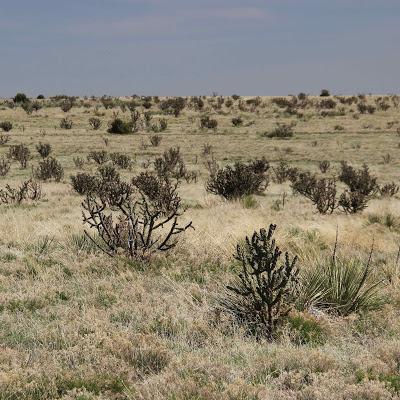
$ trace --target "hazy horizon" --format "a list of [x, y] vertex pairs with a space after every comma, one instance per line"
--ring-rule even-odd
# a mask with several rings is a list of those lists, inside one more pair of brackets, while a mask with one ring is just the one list
[[254, 0], [245, 2], [236, 0], [206, 0], [195, 3], [181, 0], [91, 0], [62, 2], [17, 0], [3, 4], [0, 25], [2, 62], [0, 68], [2, 78], [0, 97], [11, 97], [21, 91], [32, 97], [42, 94], [46, 96], [61, 94], [85, 96], [97, 95], [128, 96], [133, 94], [166, 96], [183, 95], [209, 95], [216, 92], [222, 95], [257, 95], [268, 96], [304, 93], [317, 94], [325, 87], [333, 94], [349, 94], [364, 93], [383, 94], [400, 92], [398, 75], [400, 60], [398, 49], [400, 41], [400, 2], [393, 0]]

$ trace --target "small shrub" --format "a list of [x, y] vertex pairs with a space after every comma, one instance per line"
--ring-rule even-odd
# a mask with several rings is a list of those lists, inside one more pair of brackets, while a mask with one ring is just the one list
[[236, 162], [233, 167], [229, 166], [217, 170], [215, 174], [211, 174], [206, 184], [206, 190], [211, 193], [221, 196], [228, 200], [239, 198], [244, 196], [263, 192], [268, 186], [269, 180], [266, 174], [269, 169], [269, 163], [264, 159], [259, 159], [247, 164], [240, 162]]
[[36, 179], [47, 181], [45, 180], [54, 179], [57, 183], [63, 178], [64, 174], [64, 170], [62, 166], [59, 161], [52, 157], [48, 157], [41, 161], [38, 166], [33, 172]]
[[21, 107], [28, 115], [32, 114], [32, 113], [34, 110], [32, 103], [29, 101], [21, 103]]
[[4, 121], [0, 123], [0, 127], [4, 132], [8, 132], [13, 128], [13, 124], [9, 121]]
[[89, 174], [85, 173], [78, 173], [77, 175], [73, 176], [71, 176], [71, 181], [73, 189], [79, 194], [81, 195], [85, 195], [89, 194], [96, 193], [100, 184], [98, 178]]
[[177, 147], [175, 148], [171, 148], [165, 151], [161, 157], [157, 157], [154, 161], [154, 166], [156, 173], [159, 177], [166, 178], [173, 177], [179, 179], [183, 178], [186, 173], [186, 167], [179, 149], [181, 148]]
[[72, 119], [71, 121], [67, 116], [66, 118], [62, 118], [60, 122], [60, 127], [61, 129], [65, 129], [67, 130], [72, 129], [73, 125]]
[[108, 132], [110, 133], [117, 134], [125, 134], [132, 133], [133, 131], [133, 125], [132, 121], [125, 121], [119, 118], [114, 118], [109, 124]]
[[24, 103], [29, 101], [28, 97], [23, 93], [17, 93], [14, 97], [13, 99], [14, 103]]
[[244, 245], [237, 245], [235, 259], [242, 263], [242, 271], [239, 275], [237, 282], [227, 287], [229, 291], [225, 298], [221, 301], [224, 310], [231, 314], [240, 325], [244, 325], [250, 333], [260, 337], [265, 337], [269, 340], [273, 340], [278, 327], [286, 318], [292, 307], [297, 290], [298, 282], [298, 270], [296, 266], [297, 255], [291, 260], [289, 254], [285, 253], [283, 261], [281, 261], [282, 252], [277, 245], [273, 236], [276, 226], [271, 224], [268, 231], [261, 229], [259, 233], [255, 231], [251, 238], [247, 237]]
[[298, 169], [290, 166], [286, 161], [282, 160], [281, 160], [276, 167], [273, 167], [274, 174], [273, 179], [275, 183], [281, 184], [288, 180], [294, 179], [298, 173]]
[[178, 117], [185, 107], [186, 105], [186, 101], [185, 99], [181, 97], [176, 97], [178, 98], [172, 98], [161, 101], [158, 105], [161, 110], [162, 111], [166, 114], [170, 114], [176, 116], [174, 117]]
[[396, 195], [399, 191], [399, 186], [393, 182], [391, 183], [386, 184], [379, 188], [380, 195], [383, 197], [392, 197]]
[[0, 145], [2, 146], [9, 142], [10, 138], [10, 135], [8, 134], [0, 134]]
[[89, 120], [89, 124], [91, 128], [91, 129], [96, 130], [100, 129], [100, 128], [102, 125], [102, 123], [100, 119], [96, 117], [91, 117]]
[[16, 188], [13, 188], [8, 185], [3, 189], [0, 189], [0, 202], [4, 204], [19, 204], [25, 200], [31, 200], [35, 201], [41, 199], [43, 195], [42, 194], [41, 185], [35, 181], [30, 179], [24, 182], [23, 182], [21, 186]]
[[24, 169], [27, 167], [28, 161], [30, 157], [30, 151], [28, 147], [22, 144], [18, 144], [20, 145], [14, 145], [9, 148], [9, 152], [8, 156], [10, 159], [18, 161], [20, 164], [22, 169]]
[[330, 96], [330, 94], [329, 90], [325, 89], [322, 89], [320, 93], [320, 97], [326, 97]]
[[48, 143], [42, 143], [40, 142], [37, 146], [36, 144], [36, 149], [39, 154], [42, 158], [45, 158], [49, 156], [52, 150], [51, 145]]
[[85, 162], [86, 161], [82, 158], [78, 156], [79, 157], [74, 157], [73, 160], [74, 163], [77, 168], [82, 168], [84, 166]]
[[150, 143], [153, 147], [158, 147], [162, 140], [162, 136], [160, 135], [154, 134], [149, 137]]
[[122, 169], [130, 169], [132, 165], [132, 161], [130, 157], [127, 155], [122, 153], [116, 152], [114, 153], [110, 153], [110, 158], [113, 164], [114, 165]]
[[203, 129], [213, 129], [213, 130], [217, 129], [218, 123], [218, 121], [214, 119], [212, 119], [208, 116], [205, 116], [200, 118], [200, 128]]
[[292, 181], [292, 188], [295, 193], [299, 193], [311, 200], [320, 214], [332, 213], [337, 207], [336, 192], [337, 194], [335, 178], [325, 178], [319, 179], [314, 175], [309, 172], [303, 172], [298, 174]]
[[6, 158], [2, 157], [1, 159], [0, 157], [0, 176], [2, 176], [2, 177], [7, 175], [10, 169], [11, 165], [10, 161]]
[[233, 126], [236, 127], [242, 126], [243, 122], [242, 118], [240, 117], [235, 117], [234, 119], [233, 117], [231, 121]]
[[341, 170], [339, 176], [339, 180], [344, 183], [349, 187], [350, 192], [357, 192], [362, 194], [366, 196], [373, 196], [378, 190], [377, 179], [370, 174], [368, 166], [364, 164], [361, 169], [357, 170], [347, 163], [342, 161], [341, 166]]
[[322, 160], [324, 161], [320, 161], [318, 165], [320, 170], [322, 173], [326, 173], [329, 170], [330, 166], [330, 162], [326, 160]]
[[264, 137], [273, 138], [288, 138], [293, 137], [294, 133], [292, 125], [282, 124], [277, 124], [277, 127], [270, 132], [267, 132], [263, 134]]
[[67, 99], [63, 100], [60, 106], [61, 110], [66, 113], [70, 111], [72, 108], [74, 104], [74, 102], [70, 99]]
[[103, 164], [109, 160], [109, 156], [107, 152], [108, 151], [102, 150], [98, 151], [92, 151], [88, 154], [87, 159], [89, 161], [93, 160], [95, 162], [100, 165]]

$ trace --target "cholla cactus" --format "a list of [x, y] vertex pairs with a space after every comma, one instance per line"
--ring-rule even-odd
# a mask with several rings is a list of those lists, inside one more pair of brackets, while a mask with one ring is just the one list
[[247, 237], [245, 245], [238, 244], [235, 258], [242, 262], [242, 271], [236, 284], [226, 288], [232, 293], [222, 302], [226, 309], [233, 314], [238, 322], [247, 325], [250, 332], [259, 336], [266, 336], [269, 341], [273, 339], [278, 325], [290, 311], [297, 288], [298, 281], [297, 279], [298, 271], [296, 267], [297, 255], [291, 260], [288, 253], [284, 254], [284, 259], [281, 263], [281, 251], [272, 237], [277, 226], [271, 224], [268, 231], [261, 229], [259, 233], [255, 231], [251, 238]]

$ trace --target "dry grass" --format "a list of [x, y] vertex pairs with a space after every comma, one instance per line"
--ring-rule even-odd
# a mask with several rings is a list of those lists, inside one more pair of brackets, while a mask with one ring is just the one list
[[[59, 108], [45, 108], [29, 116], [21, 108], [0, 107], [0, 121], [9, 120], [14, 124], [9, 142], [0, 148], [0, 156], [6, 154], [10, 145], [22, 143], [29, 146], [34, 157], [29, 165], [37, 165], [39, 158], [34, 146], [40, 142], [49, 142], [65, 170], [64, 181], [43, 183], [44, 201], [14, 206], [1, 205], [0, 232], [0, 400], [57, 399], [233, 399], [241, 400], [260, 399], [305, 400], [396, 399], [400, 392], [400, 336], [398, 271], [395, 264], [400, 227], [385, 224], [385, 214], [400, 218], [399, 198], [373, 200], [363, 214], [348, 216], [337, 212], [329, 216], [317, 215], [308, 200], [292, 194], [288, 184], [270, 184], [264, 196], [256, 196], [257, 208], [245, 208], [241, 202], [227, 203], [205, 192], [204, 181], [207, 176], [201, 157], [203, 143], [211, 143], [217, 161], [222, 163], [264, 156], [273, 164], [283, 158], [295, 166], [317, 171], [319, 160], [329, 160], [334, 170], [342, 159], [357, 164], [367, 162], [380, 183], [398, 182], [400, 139], [395, 130], [400, 126], [400, 110], [394, 107], [355, 119], [346, 105], [346, 116], [321, 118], [313, 108], [305, 111], [306, 118], [300, 119], [277, 112], [268, 98], [262, 98], [264, 105], [254, 113], [226, 110], [222, 113], [209, 112], [218, 122], [217, 132], [200, 130], [197, 113], [185, 110], [179, 118], [168, 117], [168, 128], [159, 147], [142, 148], [142, 142], [149, 144], [149, 133], [114, 136], [106, 133], [107, 123], [112, 117], [112, 110], [102, 110], [102, 127], [97, 131], [89, 130], [88, 119], [94, 115], [93, 108], [73, 107], [68, 116], [75, 123], [71, 130], [61, 130], [58, 123], [66, 114]], [[234, 326], [216, 309], [216, 300], [237, 268], [232, 260], [235, 244], [246, 235], [271, 223], [278, 223], [277, 237], [282, 246], [300, 255], [300, 268], [310, 267], [317, 255], [330, 253], [338, 225], [342, 252], [365, 257], [375, 237], [374, 273], [386, 277], [387, 304], [381, 311], [341, 318], [324, 315], [317, 318], [302, 312], [301, 317], [313, 321], [318, 328], [319, 340], [300, 345], [292, 328], [285, 326], [279, 340], [272, 344], [244, 336], [240, 327]], [[109, 259], [84, 239], [80, 203], [82, 199], [71, 190], [69, 176], [77, 171], [72, 157], [86, 157], [90, 150], [121, 151], [137, 160], [133, 170], [121, 172], [126, 179], [140, 170], [142, 162], [173, 146], [179, 146], [189, 169], [200, 172], [198, 183], [182, 184], [180, 193], [189, 208], [184, 218], [192, 219], [196, 229], [187, 233], [181, 243], [169, 254], [158, 257], [145, 268], [122, 259]], [[258, 134], [272, 129], [279, 122], [296, 121], [295, 136], [289, 140], [266, 139]], [[19, 183], [30, 176], [31, 169], [22, 170], [13, 162], [9, 175], [0, 179], [0, 186]], [[232, 128], [231, 117], [242, 115], [244, 126]], [[273, 205], [287, 192], [286, 205], [278, 209]], [[84, 171], [95, 171], [95, 164], [86, 164]], [[391, 154], [390, 162], [384, 162], [386, 154]]]

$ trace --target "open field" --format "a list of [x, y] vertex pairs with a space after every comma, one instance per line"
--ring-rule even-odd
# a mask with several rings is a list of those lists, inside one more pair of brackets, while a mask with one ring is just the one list
[[[136, 109], [143, 118], [145, 111], [151, 113], [153, 123], [165, 118], [167, 127], [158, 146], [151, 146], [150, 139], [155, 133], [140, 124], [134, 134], [107, 133], [108, 124], [118, 111], [118, 118], [129, 120], [130, 112], [117, 104], [107, 110], [99, 99], [76, 99], [70, 111], [62, 111], [57, 100], [39, 100], [42, 109], [28, 114], [19, 106], [10, 109], [6, 100], [0, 103], [0, 122], [10, 121], [13, 125], [7, 142], [0, 147], [0, 157], [6, 157], [11, 146], [21, 144], [29, 146], [31, 157], [25, 170], [14, 160], [7, 175], [0, 178], [0, 188], [17, 186], [29, 178], [41, 159], [35, 148], [39, 142], [51, 144], [53, 156], [62, 164], [64, 175], [60, 182], [49, 180], [42, 183], [43, 199], [16, 204], [0, 204], [0, 400], [57, 399], [147, 399], [194, 400], [206, 399], [353, 400], [397, 399], [400, 395], [400, 327], [399, 264], [400, 202], [397, 194], [391, 197], [371, 196], [366, 209], [353, 215], [336, 210], [331, 214], [319, 214], [310, 200], [292, 192], [290, 181], [275, 183], [273, 169], [283, 160], [293, 167], [322, 175], [318, 166], [320, 161], [328, 160], [331, 166], [325, 176], [338, 175], [343, 160], [358, 168], [365, 162], [380, 186], [393, 182], [399, 185], [400, 149], [400, 110], [397, 97], [366, 96], [353, 104], [341, 104], [338, 98], [330, 96], [337, 104], [329, 111], [317, 106], [323, 97], [309, 97], [305, 106], [280, 107], [269, 97], [258, 98], [256, 104], [246, 103], [247, 98], [233, 100], [231, 106], [218, 105], [219, 97], [203, 98], [204, 106], [200, 112], [187, 104], [178, 117], [163, 114], [153, 98], [148, 110], [143, 108], [141, 99], [136, 99]], [[237, 243], [261, 228], [268, 228], [271, 223], [277, 224], [276, 239], [282, 249], [298, 256], [299, 276], [305, 271], [315, 270], [330, 259], [338, 230], [338, 253], [343, 260], [355, 260], [366, 263], [373, 242], [373, 253], [369, 280], [379, 283], [380, 306], [373, 310], [349, 313], [345, 316], [326, 311], [294, 307], [283, 321], [273, 341], [250, 335], [221, 309], [220, 300], [226, 293], [226, 287], [240, 271], [240, 265], [233, 257]], [[182, 178], [178, 191], [187, 210], [181, 217], [184, 222], [192, 221], [196, 230], [188, 229], [172, 250], [155, 254], [146, 264], [123, 256], [109, 257], [94, 246], [84, 235], [81, 204], [84, 198], [72, 189], [70, 176], [80, 172], [95, 173], [99, 165], [86, 159], [90, 151], [101, 151], [126, 153], [134, 161], [131, 169], [118, 171], [127, 182], [146, 169], [151, 170], [153, 160], [172, 147], [179, 147], [188, 171], [195, 171], [198, 180], [187, 182]], [[264, 192], [229, 202], [205, 190], [209, 174], [205, 162], [211, 153], [221, 167], [237, 161], [246, 162], [264, 157], [271, 164], [269, 185]], [[294, 135], [285, 139], [263, 137], [263, 133], [273, 131], [278, 123], [292, 126]], [[218, 121], [217, 129], [200, 128], [200, 118], [205, 114]], [[373, 113], [360, 114], [357, 105], [360, 101], [377, 108]], [[88, 119], [97, 117], [103, 123], [98, 130], [90, 129]], [[60, 129], [60, 121], [67, 116], [73, 123], [71, 129]], [[85, 159], [84, 165], [78, 168], [73, 160], [77, 157]], [[232, 126], [232, 118], [241, 116], [241, 126]], [[208, 154], [204, 154], [204, 144], [212, 145]], [[120, 104], [131, 102], [132, 98], [120, 98]], [[385, 111], [379, 106], [382, 102], [391, 106]]]

